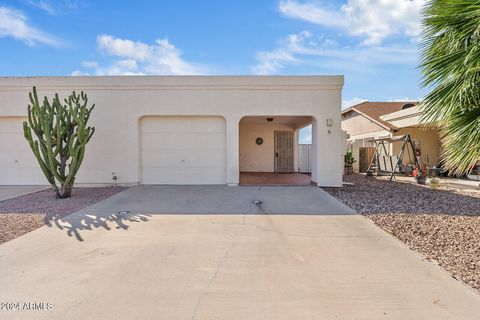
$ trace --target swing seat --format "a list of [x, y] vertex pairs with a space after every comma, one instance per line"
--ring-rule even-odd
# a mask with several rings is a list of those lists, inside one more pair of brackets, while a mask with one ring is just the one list
[[[392, 173], [397, 163], [399, 158], [398, 156], [393, 156], [381, 155], [378, 157], [379, 165], [379, 171], [385, 173]], [[400, 169], [397, 167], [395, 171], [396, 173], [400, 173]]]
[[[368, 171], [373, 170], [377, 172], [377, 174], [386, 173], [390, 174], [390, 182], [394, 178], [396, 173], [402, 173], [410, 175], [413, 170], [410, 166], [404, 166], [403, 161], [404, 151], [407, 151], [411, 163], [410, 151], [410, 147], [414, 157], [416, 167], [420, 167], [420, 161], [416, 153], [416, 149], [413, 141], [408, 133], [406, 135], [374, 139], [370, 140], [375, 146], [375, 153], [370, 164]], [[386, 149], [385, 143], [395, 143], [397, 142], [402, 143], [399, 155], [390, 155], [390, 151]]]

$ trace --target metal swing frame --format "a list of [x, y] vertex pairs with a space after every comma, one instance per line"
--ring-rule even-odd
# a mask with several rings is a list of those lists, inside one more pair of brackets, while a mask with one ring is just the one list
[[[395, 136], [386, 138], [382, 138], [370, 140], [370, 142], [373, 142], [375, 146], [375, 152], [373, 157], [368, 168], [367, 172], [372, 171], [374, 168], [377, 175], [380, 175], [381, 172], [380, 167], [380, 161], [383, 160], [385, 169], [387, 167], [384, 156], [388, 157], [389, 159], [391, 171], [386, 170], [383, 172], [387, 172], [391, 174], [389, 180], [391, 181], [395, 178], [395, 174], [400, 165], [403, 161], [405, 151], [408, 152], [410, 161], [412, 160], [408, 147], [410, 147], [415, 160], [415, 165], [419, 168], [421, 167], [419, 158], [416, 152], [414, 143], [409, 134], [401, 136]], [[389, 143], [402, 143], [402, 146], [397, 160], [396, 160], [394, 165], [393, 157], [387, 149], [386, 146], [387, 141]]]

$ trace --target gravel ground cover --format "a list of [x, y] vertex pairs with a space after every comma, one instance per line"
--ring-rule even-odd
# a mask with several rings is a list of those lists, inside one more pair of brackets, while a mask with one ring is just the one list
[[374, 222], [377, 225], [402, 241], [410, 248], [419, 252], [428, 260], [436, 263], [448, 271], [455, 278], [461, 280], [475, 289], [480, 290], [480, 193], [473, 191], [464, 191], [452, 189], [433, 189], [427, 186], [419, 186], [413, 183], [401, 182], [389, 182], [383, 178], [367, 177], [357, 174], [344, 176], [344, 180], [355, 184], [341, 188], [323, 188], [329, 193]]
[[56, 198], [53, 192], [49, 189], [11, 199], [0, 201], [0, 244], [13, 239], [51, 222], [52, 220], [60, 218], [112, 196], [126, 189], [122, 187], [83, 187], [73, 189], [71, 198], [63, 199]]

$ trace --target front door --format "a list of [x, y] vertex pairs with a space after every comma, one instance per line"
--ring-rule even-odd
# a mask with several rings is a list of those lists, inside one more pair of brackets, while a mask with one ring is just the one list
[[274, 131], [274, 142], [275, 146], [274, 150], [275, 162], [275, 172], [293, 172], [293, 160], [294, 156], [293, 155], [294, 141], [293, 136], [293, 132], [289, 131]]

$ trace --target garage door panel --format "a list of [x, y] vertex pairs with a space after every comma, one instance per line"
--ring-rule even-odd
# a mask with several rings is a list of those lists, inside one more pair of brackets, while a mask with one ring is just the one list
[[[7, 167], [13, 168], [14, 167], [24, 167], [22, 168], [31, 167], [36, 167], [37, 161], [35, 157], [32, 152], [33, 151], [27, 150], [8, 150], [2, 149], [2, 151], [0, 154], [0, 161], [2, 168]], [[37, 169], [40, 170], [40, 168]]]
[[217, 168], [204, 168], [200, 171], [195, 168], [168, 168], [168, 170], [164, 170], [163, 168], [145, 168], [145, 171], [143, 184], [160, 184], [183, 185], [191, 185], [214, 184], [220, 184], [217, 177], [224, 174], [224, 170]]
[[2, 174], [0, 178], [0, 185], [47, 185], [48, 183], [40, 168], [25, 167], [19, 166], [11, 166], [10, 168], [6, 168]]
[[201, 150], [205, 149], [216, 150], [224, 150], [224, 146], [223, 146], [225, 139], [224, 133], [158, 133], [147, 132], [149, 133], [144, 133], [142, 142], [144, 150]]
[[142, 184], [226, 184], [225, 161], [225, 119], [218, 117], [148, 117], [141, 120], [141, 132]]
[[20, 136], [20, 133], [0, 133], [0, 145], [2, 149], [2, 150], [7, 149], [12, 149], [23, 150], [27, 148], [30, 150], [30, 147], [27, 141], [24, 137], [22, 132]]
[[26, 121], [26, 118], [0, 118], [0, 134], [7, 133], [9, 134], [14, 133], [16, 134], [21, 133], [23, 137], [23, 122]]
[[2, 170], [0, 176], [0, 185], [41, 185], [48, 184], [42, 173], [37, 161], [23, 135], [23, 122], [26, 118], [4, 118], [0, 117], [0, 167]]
[[143, 163], [144, 167], [182, 167], [180, 168], [193, 167], [203, 168], [210, 167], [215, 167], [225, 159], [223, 150], [197, 150], [193, 151], [189, 150], [173, 150], [165, 152], [157, 152], [154, 149], [151, 154], [147, 154]]
[[[185, 133], [185, 129], [184, 127], [188, 122], [188, 132], [193, 133], [215, 132], [222, 133], [225, 131], [225, 122], [223, 118], [217, 117], [200, 117], [196, 118], [188, 117], [171, 118], [167, 117], [151, 117], [142, 119], [142, 132], [154, 132], [177, 133]], [[207, 121], [208, 123], [208, 127], [204, 126]], [[158, 125], [160, 121], [162, 125]]]

